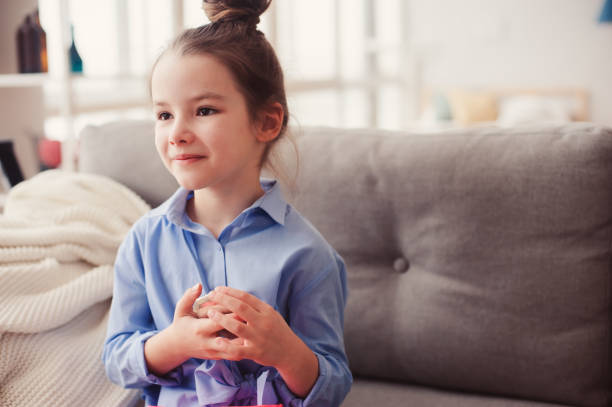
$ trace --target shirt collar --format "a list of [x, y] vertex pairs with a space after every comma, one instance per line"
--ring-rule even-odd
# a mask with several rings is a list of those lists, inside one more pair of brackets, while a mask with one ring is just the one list
[[285, 219], [287, 212], [287, 203], [283, 198], [281, 189], [279, 184], [276, 180], [266, 179], [261, 179], [261, 185], [265, 192], [264, 195], [257, 200], [248, 208], [244, 211], [252, 210], [258, 207], [262, 209], [274, 220], [279, 224], [284, 225]]
[[[283, 198], [279, 183], [275, 180], [267, 179], [261, 179], [261, 185], [264, 191], [264, 195], [259, 198], [250, 206], [243, 211], [243, 213], [257, 210], [258, 207], [265, 212], [277, 223], [284, 225], [288, 204]], [[193, 191], [181, 187], [164, 203], [152, 211], [151, 214], [166, 215], [169, 221], [183, 227], [189, 227], [185, 223], [185, 209], [187, 200], [193, 195]]]

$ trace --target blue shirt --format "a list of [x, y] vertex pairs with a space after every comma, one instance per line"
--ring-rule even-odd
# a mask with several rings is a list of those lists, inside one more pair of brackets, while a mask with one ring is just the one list
[[[344, 349], [343, 336], [343, 321], [347, 292], [345, 267], [342, 259], [315, 229], [291, 206], [285, 202], [276, 181], [261, 181], [265, 194], [241, 213], [216, 239], [205, 227], [190, 220], [184, 208], [194, 193], [181, 188], [168, 200], [135, 223], [120, 248], [116, 258], [113, 297], [102, 358], [110, 380], [125, 387], [143, 388], [147, 404], [165, 406], [256, 405], [256, 381], [263, 371], [269, 370], [264, 393], [265, 404], [281, 403], [285, 406], [339, 406], [351, 387], [352, 379]], [[148, 371], [144, 357], [144, 344], [146, 340], [172, 323], [176, 303], [187, 289], [201, 282], [204, 294], [218, 286], [229, 286], [246, 291], [273, 306], [285, 319], [293, 330], [318, 357], [319, 375], [309, 395], [303, 400], [293, 395], [275, 369], [261, 366], [250, 360], [235, 361], [190, 359], [161, 378]]]

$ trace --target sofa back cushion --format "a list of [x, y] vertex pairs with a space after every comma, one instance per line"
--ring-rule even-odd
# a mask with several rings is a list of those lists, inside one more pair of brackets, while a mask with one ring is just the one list
[[115, 122], [99, 126], [89, 126], [83, 129], [80, 135], [79, 152], [79, 170], [83, 172], [91, 172], [108, 176], [124, 184], [138, 194], [151, 205], [156, 206], [163, 202], [177, 189], [178, 185], [173, 177], [165, 168], [156, 151], [154, 139], [154, 122], [146, 120], [128, 120]]
[[[565, 126], [511, 130], [490, 129], [464, 130], [422, 135], [366, 130], [307, 128], [295, 132], [301, 161], [295, 191], [289, 200], [316, 226], [347, 262], [350, 293], [345, 318], [345, 341], [354, 375], [408, 382], [466, 391], [583, 406], [602, 406], [611, 404], [611, 348], [612, 131], [589, 124]], [[155, 155], [152, 123], [126, 122], [90, 128], [83, 133], [81, 143], [81, 170], [108, 175], [126, 184], [156, 206], [177, 188]]]
[[345, 326], [346, 348], [355, 375], [412, 382], [447, 388], [583, 406], [607, 406], [611, 399], [611, 284], [612, 202], [612, 132], [589, 124], [516, 130], [487, 129], [454, 131], [433, 135], [416, 135], [354, 130], [310, 129], [300, 139], [301, 167], [295, 204], [344, 257], [348, 266], [350, 289]]

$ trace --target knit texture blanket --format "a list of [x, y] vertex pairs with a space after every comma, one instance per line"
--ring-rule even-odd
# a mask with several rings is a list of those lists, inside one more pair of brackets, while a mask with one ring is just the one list
[[117, 249], [132, 224], [150, 209], [146, 203], [130, 190], [110, 179], [96, 175], [53, 170], [43, 172], [11, 189], [5, 203], [4, 213], [0, 217], [0, 406], [128, 406], [137, 398], [137, 393], [112, 384], [105, 376], [101, 355], [113, 283], [113, 265]]

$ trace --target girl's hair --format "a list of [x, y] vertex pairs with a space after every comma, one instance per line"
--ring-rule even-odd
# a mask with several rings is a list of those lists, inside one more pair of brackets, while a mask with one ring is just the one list
[[267, 145], [261, 160], [261, 166], [267, 165], [276, 173], [275, 166], [267, 161], [273, 143], [277, 142], [286, 131], [289, 114], [285, 93], [283, 72], [274, 50], [261, 31], [257, 30], [260, 15], [269, 7], [271, 0], [203, 0], [203, 9], [211, 23], [199, 27], [186, 30], [173, 41], [168, 50], [174, 51], [181, 55], [191, 55], [206, 54], [217, 58], [231, 73], [239, 89], [245, 98], [251, 120], [255, 121], [259, 113], [273, 103], [278, 102], [284, 110], [283, 123], [278, 136]]

